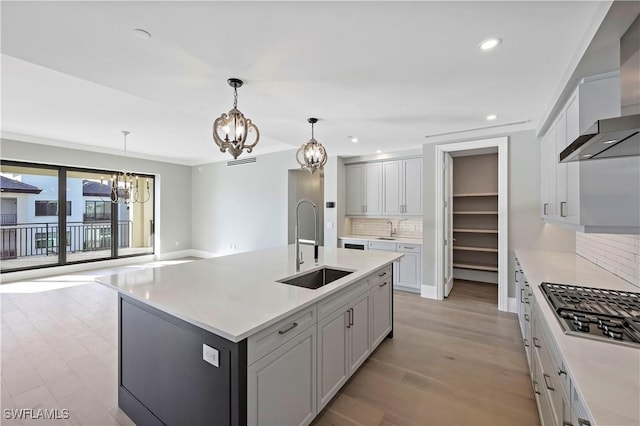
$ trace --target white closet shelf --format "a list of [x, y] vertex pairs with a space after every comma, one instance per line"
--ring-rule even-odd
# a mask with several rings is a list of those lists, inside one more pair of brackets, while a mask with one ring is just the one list
[[454, 194], [451, 196], [456, 197], [489, 197], [498, 196], [498, 192], [490, 192], [486, 193], [464, 193]]
[[497, 273], [498, 269], [497, 265], [480, 264], [472, 263], [453, 263], [453, 267], [455, 268], [466, 269], [478, 270], [487, 271], [493, 271]]
[[481, 247], [461, 246], [455, 246], [454, 244], [453, 249], [456, 250], [470, 251], [485, 252], [489, 252], [498, 253], [498, 249], [496, 248]]
[[497, 215], [499, 211], [453, 211], [452, 213], [455, 215]]
[[455, 228], [454, 227], [453, 232], [468, 233], [474, 233], [491, 234], [495, 234], [499, 233], [497, 229], [480, 229], [460, 228]]

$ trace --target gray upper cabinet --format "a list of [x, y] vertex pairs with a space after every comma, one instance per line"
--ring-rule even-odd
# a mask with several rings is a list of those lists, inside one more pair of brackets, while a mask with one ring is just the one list
[[606, 74], [583, 79], [555, 118], [553, 123], [541, 140], [541, 215], [546, 222], [583, 232], [622, 233], [640, 233], [640, 192], [637, 188], [640, 180], [640, 159], [636, 157], [614, 158], [565, 163], [559, 163], [559, 153], [599, 119], [615, 117], [620, 115], [620, 83], [618, 74]]
[[346, 175], [347, 205], [346, 214], [351, 215], [376, 215], [378, 216], [382, 214], [382, 163], [366, 163], [360, 164], [350, 165], [346, 167]]
[[347, 215], [391, 216], [422, 215], [422, 158], [412, 158], [401, 160], [346, 165], [347, 173]]

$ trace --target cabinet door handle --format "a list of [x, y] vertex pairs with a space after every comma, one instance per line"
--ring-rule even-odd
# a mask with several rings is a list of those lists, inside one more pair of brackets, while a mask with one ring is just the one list
[[560, 213], [561, 217], [567, 217], [565, 210], [567, 203], [566, 201], [560, 203]]
[[543, 208], [543, 214], [545, 215], [549, 214], [547, 212], [548, 203], [544, 203]]
[[565, 375], [565, 376], [567, 375], [566, 371], [562, 370], [563, 369], [558, 369], [557, 373], [559, 377], [560, 376]]
[[529, 321], [529, 315], [527, 314], [525, 314], [524, 317], [526, 321]]
[[522, 288], [521, 291], [521, 303], [524, 303], [524, 288]]
[[285, 329], [281, 330], [278, 331], [279, 334], [282, 335], [292, 330], [298, 326], [298, 323], [295, 322], [290, 325], [290, 326]]
[[354, 312], [353, 308], [350, 308], [350, 325], [353, 326], [354, 324]]
[[550, 385], [548, 379], [549, 381], [550, 377], [548, 374], [543, 374], [543, 379], [544, 377], [545, 384], [548, 390], [555, 391], [555, 388]]
[[591, 425], [590, 421], [587, 420], [582, 418], [578, 418], [578, 422], [579, 426], [591, 426]]
[[514, 281], [516, 281], [517, 283], [518, 279], [517, 277], [518, 271], [518, 270], [515, 270], [514, 273]]
[[378, 275], [378, 277], [382, 277], [386, 275], [388, 273], [386, 271]]
[[563, 420], [563, 426], [574, 426], [573, 423], [570, 422], [565, 420], [564, 422]]
[[533, 339], [534, 345], [536, 348], [541, 348], [541, 347], [538, 342], [539, 342], [538, 338], [534, 337]]
[[347, 312], [348, 316], [347, 324], [346, 328], [351, 328], [351, 309], [347, 309], [346, 314]]
[[525, 347], [529, 347], [528, 340], [529, 339], [525, 338], [523, 339], [524, 345]]
[[525, 298], [525, 304], [529, 304], [529, 299], [527, 298]]
[[534, 393], [539, 395], [541, 394], [537, 389], [537, 384], [539, 384], [535, 381], [533, 381], [534, 389]]
[[379, 284], [379, 287], [383, 287], [389, 283], [387, 281], [383, 282], [385, 283]]

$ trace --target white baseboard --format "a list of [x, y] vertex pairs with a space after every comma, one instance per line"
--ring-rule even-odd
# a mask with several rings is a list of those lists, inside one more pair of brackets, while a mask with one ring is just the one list
[[421, 297], [426, 298], [433, 299], [437, 299], [437, 290], [436, 286], [422, 285], [421, 286]]
[[515, 297], [513, 298], [508, 298], [508, 312], [514, 313], [518, 313], [517, 299]]
[[223, 254], [216, 253], [193, 249], [189, 251], [191, 252], [190, 256], [204, 258], [210, 258], [224, 256]]
[[202, 257], [192, 254], [194, 250], [188, 249], [184, 250], [181, 250], [164, 253], [159, 253], [161, 254], [156, 255], [156, 259], [161, 261], [166, 260], [170, 260], [188, 257]]

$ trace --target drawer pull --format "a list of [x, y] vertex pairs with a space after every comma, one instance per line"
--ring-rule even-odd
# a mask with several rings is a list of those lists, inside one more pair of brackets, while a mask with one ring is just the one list
[[521, 301], [519, 302], [524, 303], [524, 288], [522, 288], [521, 291]]
[[570, 422], [565, 420], [564, 422], [563, 420], [563, 426], [574, 426], [573, 423]]
[[555, 388], [550, 385], [548, 380], [550, 379], [550, 376], [546, 374], [543, 374], [543, 379], [544, 377], [545, 384], [548, 390], [555, 391]]
[[413, 247], [403, 246], [403, 250], [404, 249], [412, 250], [416, 248], [414, 247]]
[[383, 282], [385, 283], [379, 284], [379, 287], [383, 287], [389, 283], [387, 281]]
[[378, 275], [378, 277], [382, 277], [386, 275], [388, 273], [386, 271]]
[[524, 314], [524, 317], [526, 321], [529, 321], [529, 315], [528, 314]]
[[557, 376], [565, 375], [565, 376], [567, 375], [566, 371], [562, 370], [563, 369], [558, 369], [557, 374], [559, 375]]
[[529, 339], [525, 338], [523, 339], [524, 345], [525, 347], [529, 347], [528, 340]]
[[298, 326], [298, 323], [294, 322], [288, 328], [281, 330], [280, 330], [277, 332], [281, 335], [283, 335], [288, 332], [292, 330]]
[[540, 344], [539, 346], [539, 342], [538, 338], [534, 337], [533, 339], [534, 345], [536, 348], [541, 348]]
[[591, 423], [587, 420], [582, 418], [578, 418], [578, 422], [579, 426], [591, 426]]

